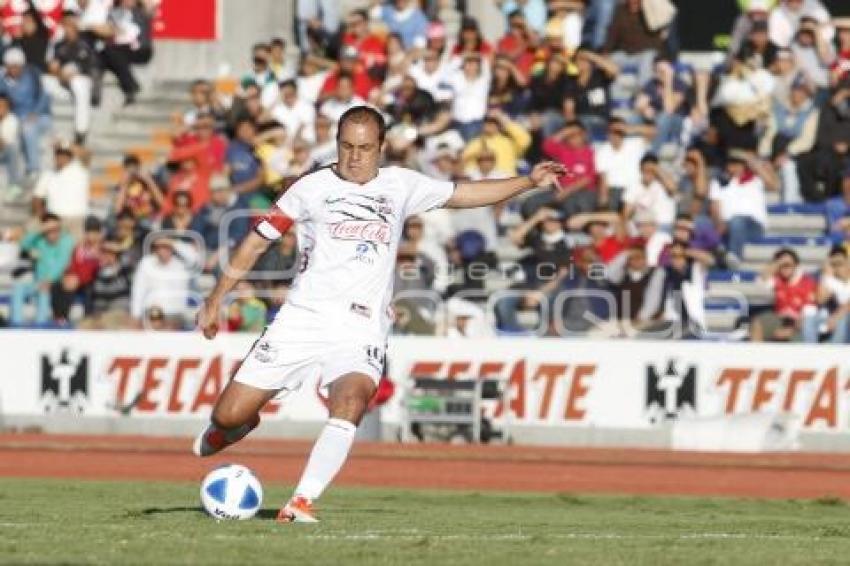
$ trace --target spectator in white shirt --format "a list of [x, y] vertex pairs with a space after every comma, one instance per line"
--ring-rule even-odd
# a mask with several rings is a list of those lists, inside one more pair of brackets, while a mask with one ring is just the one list
[[291, 60], [287, 59], [286, 52], [286, 41], [282, 38], [278, 37], [272, 39], [269, 45], [269, 62], [270, 68], [279, 82], [290, 80], [295, 78], [296, 74], [296, 70], [295, 66]]
[[299, 75], [296, 79], [297, 89], [300, 97], [313, 105], [318, 101], [322, 87], [326, 81], [329, 71], [320, 69], [312, 55], [308, 55], [303, 58]]
[[630, 131], [625, 121], [619, 118], [614, 118], [609, 122], [608, 133], [608, 139], [596, 150], [595, 157], [597, 171], [600, 175], [600, 183], [606, 184], [609, 190], [600, 192], [609, 195], [609, 209], [619, 210], [619, 202], [627, 188], [640, 183], [640, 163], [647, 150], [647, 143], [643, 137], [635, 135], [629, 135]]
[[636, 212], [647, 211], [651, 213], [661, 230], [669, 233], [676, 216], [676, 207], [675, 196], [677, 188], [673, 179], [659, 165], [656, 155], [648, 154], [640, 161], [640, 177], [638, 182], [627, 187], [623, 197], [624, 202], [623, 213], [625, 220], [629, 220]]
[[653, 267], [657, 266], [663, 249], [673, 240], [669, 233], [660, 230], [654, 214], [651, 209], [642, 209], [635, 214], [633, 220], [637, 234], [644, 243], [647, 263]]
[[367, 104], [363, 99], [354, 94], [352, 77], [347, 74], [340, 74], [337, 81], [337, 87], [334, 95], [327, 99], [320, 107], [319, 112], [332, 120], [335, 125], [344, 112], [353, 107]]
[[166, 316], [179, 319], [187, 309], [192, 279], [198, 266], [198, 255], [193, 245], [188, 243], [163, 237], [158, 237], [151, 243], [151, 252], [141, 259], [135, 272], [132, 283], [130, 307], [131, 315], [134, 319], [141, 320], [146, 311], [153, 307], [159, 307]]
[[805, 342], [814, 343], [819, 342], [822, 335], [827, 335], [829, 342], [836, 344], [845, 344], [850, 342], [850, 263], [847, 251], [843, 246], [836, 246], [831, 251], [821, 273], [820, 283], [817, 293], [817, 300], [819, 307], [803, 308], [802, 338]]
[[467, 142], [480, 134], [487, 109], [487, 100], [490, 84], [490, 72], [488, 64], [476, 53], [465, 55], [461, 69], [453, 73], [447, 80], [447, 84], [452, 90], [454, 95], [452, 107], [452, 115], [455, 127]]
[[819, 31], [822, 35], [824, 40], [828, 42], [833, 39], [835, 31], [833, 27], [828, 25], [831, 15], [819, 0], [782, 0], [780, 5], [772, 10], [768, 20], [770, 41], [781, 47], [789, 47], [800, 26], [801, 20], [805, 17], [812, 19], [820, 24], [824, 24]]
[[59, 216], [70, 233], [77, 240], [82, 237], [85, 218], [89, 212], [90, 174], [87, 168], [74, 154], [74, 150], [70, 144], [59, 142], [54, 148], [54, 157], [55, 169], [41, 174], [34, 189], [33, 209], [36, 215], [40, 217], [46, 212]]
[[316, 114], [314, 105], [299, 97], [296, 82], [292, 79], [283, 81], [280, 85], [280, 100], [270, 111], [272, 118], [279, 123], [284, 125], [291, 140], [299, 138], [309, 143], [315, 142], [315, 133], [314, 129]]
[[436, 102], [443, 102], [451, 100], [453, 93], [443, 82], [447, 71], [446, 66], [441, 64], [440, 54], [436, 51], [432, 49], [426, 49], [419, 60], [410, 67], [408, 74], [413, 78], [417, 85], [417, 87], [430, 93]]
[[5, 198], [7, 202], [15, 200], [22, 194], [21, 181], [21, 157], [19, 143], [19, 120], [11, 111], [11, 105], [8, 97], [0, 93], [0, 144], [0, 164], [6, 165], [7, 185]]
[[314, 166], [321, 167], [336, 162], [337, 156], [336, 139], [335, 141], [333, 124], [329, 118], [322, 114], [316, 115], [315, 128], [315, 138], [314, 143], [310, 151], [310, 157]]
[[711, 203], [711, 212], [719, 233], [725, 237], [728, 251], [735, 257], [727, 258], [733, 261], [742, 257], [743, 248], [746, 243], [763, 237], [767, 219], [766, 190], [777, 191], [780, 186], [780, 181], [770, 167], [757, 159], [753, 154], [736, 150], [731, 150], [727, 159], [725, 174], [722, 179], [712, 179], [708, 193]]

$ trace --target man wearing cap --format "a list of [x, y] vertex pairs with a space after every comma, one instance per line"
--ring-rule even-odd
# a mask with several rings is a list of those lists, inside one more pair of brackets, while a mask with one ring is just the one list
[[376, 85], [365, 68], [359, 61], [360, 55], [357, 49], [349, 44], [340, 49], [338, 68], [328, 74], [322, 86], [320, 93], [320, 99], [325, 99], [332, 95], [337, 89], [337, 85], [341, 76], [347, 76], [351, 78], [353, 91], [360, 99], [367, 100], [371, 91]]
[[151, 251], [141, 259], [133, 276], [130, 306], [131, 317], [142, 323], [144, 315], [148, 309], [154, 306], [161, 308], [167, 317], [181, 320], [187, 308], [190, 295], [191, 283], [197, 269], [198, 253], [192, 244], [159, 235], [150, 241]]
[[54, 147], [54, 171], [46, 171], [39, 176], [33, 194], [33, 209], [37, 217], [47, 212], [61, 217], [68, 230], [75, 239], [79, 239], [83, 233], [84, 220], [89, 211], [90, 173], [84, 164], [76, 157], [74, 149], [69, 143], [60, 141]]
[[712, 217], [719, 231], [725, 237], [727, 249], [734, 256], [727, 259], [733, 261], [741, 259], [745, 244], [763, 237], [767, 221], [766, 190], [775, 191], [779, 189], [780, 182], [770, 167], [759, 160], [754, 154], [734, 149], [728, 152], [725, 173], [722, 179], [713, 179], [710, 184], [709, 193]]
[[36, 307], [35, 324], [44, 324], [49, 321], [51, 312], [50, 305], [50, 287], [61, 278], [70, 261], [74, 245], [74, 239], [63, 229], [59, 217], [49, 213], [42, 216], [40, 229], [27, 233], [20, 241], [21, 250], [28, 253], [34, 261], [32, 281], [18, 281], [13, 285], [10, 309], [10, 321], [12, 325], [21, 325], [24, 321], [23, 311], [25, 303], [31, 299], [35, 299]]
[[44, 135], [48, 133], [52, 125], [49, 96], [43, 86], [38, 71], [26, 63], [24, 52], [19, 47], [11, 47], [4, 52], [3, 57], [4, 68], [0, 74], [0, 94], [6, 95], [12, 103], [12, 110], [19, 119], [27, 174], [33, 176], [41, 171], [41, 141]]
[[820, 113], [814, 102], [812, 88], [804, 76], [800, 76], [792, 87], [790, 98], [790, 106], [774, 103], [767, 125], [767, 129], [761, 138], [760, 154], [769, 155], [779, 171], [782, 180], [783, 202], [790, 204], [802, 203], [803, 197], [801, 193], [796, 161], [797, 157], [812, 150], [815, 144]]
[[[830, 85], [830, 66], [834, 60], [835, 54], [831, 41], [827, 40], [821, 32], [823, 26], [813, 17], [805, 16], [800, 19], [800, 26], [790, 47], [799, 66], [817, 89], [826, 91]], [[827, 98], [825, 92], [821, 99]]]

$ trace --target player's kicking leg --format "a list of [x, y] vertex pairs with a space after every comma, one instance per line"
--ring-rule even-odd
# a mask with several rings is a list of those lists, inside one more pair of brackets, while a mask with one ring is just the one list
[[365, 413], [376, 388], [373, 380], [367, 375], [359, 373], [349, 373], [335, 380], [329, 387], [329, 418], [314, 446], [293, 497], [278, 513], [278, 522], [318, 522], [313, 508], [313, 503], [330, 483], [342, 467], [346, 460], [353, 442], [357, 426]]
[[195, 455], [203, 457], [212, 455], [243, 438], [258, 426], [260, 420], [259, 412], [266, 403], [275, 395], [276, 391], [256, 388], [242, 383], [230, 380], [219, 398], [213, 411], [210, 424], [195, 440], [193, 446], [193, 451]]

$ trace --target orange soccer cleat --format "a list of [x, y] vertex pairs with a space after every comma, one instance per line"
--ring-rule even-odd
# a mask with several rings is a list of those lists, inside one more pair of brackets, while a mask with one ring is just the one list
[[277, 518], [277, 522], [284, 523], [298, 522], [307, 523], [317, 523], [320, 521], [316, 518], [312, 503], [307, 499], [300, 496], [294, 496], [279, 512]]

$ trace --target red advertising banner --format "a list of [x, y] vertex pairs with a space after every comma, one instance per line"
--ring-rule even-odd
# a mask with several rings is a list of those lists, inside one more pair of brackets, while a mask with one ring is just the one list
[[161, 0], [153, 25], [153, 37], [159, 39], [197, 41], [213, 41], [217, 39], [218, 12], [218, 0], [193, 0], [189, 2], [185, 0]]

